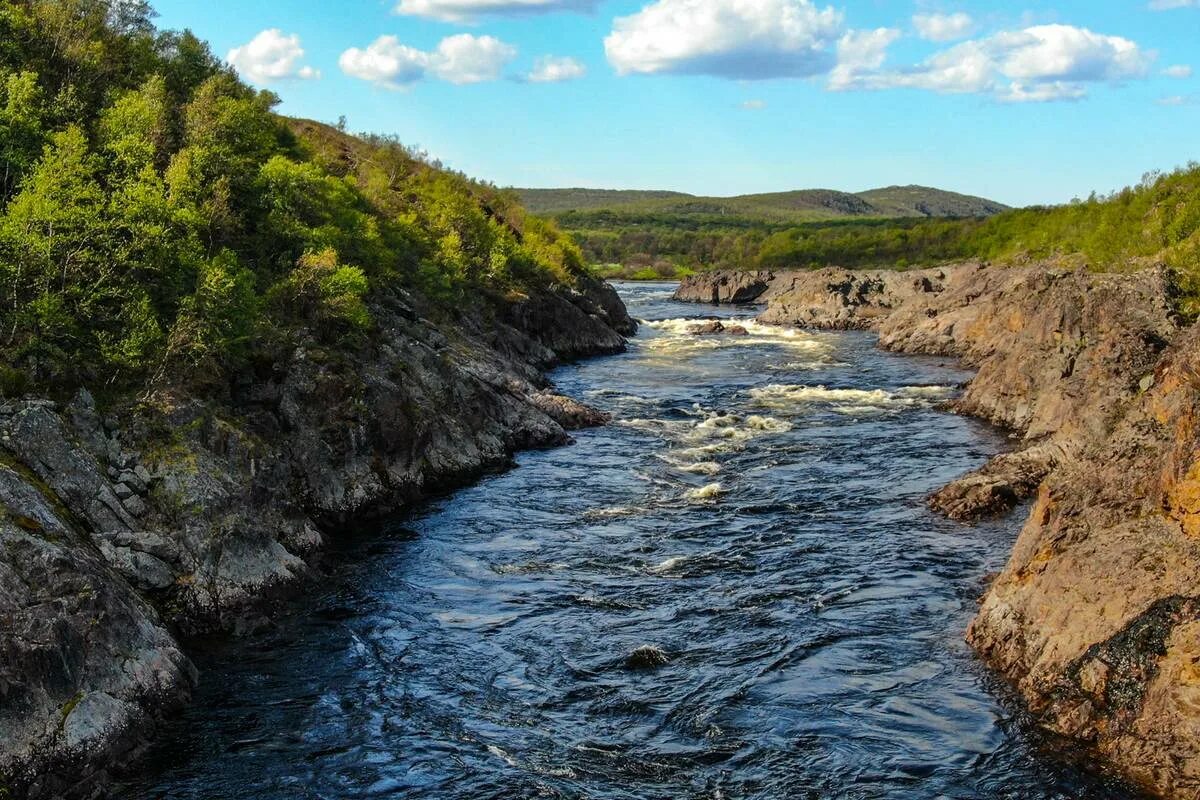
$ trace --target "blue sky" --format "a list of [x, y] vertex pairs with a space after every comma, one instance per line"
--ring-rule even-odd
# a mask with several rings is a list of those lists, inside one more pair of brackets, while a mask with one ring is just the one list
[[251, 81], [281, 95], [283, 113], [331, 121], [345, 114], [352, 130], [391, 133], [470, 175], [505, 185], [550, 187], [659, 188], [715, 195], [820, 187], [856, 191], [883, 185], [919, 183], [990, 197], [1011, 204], [1053, 203], [1135, 182], [1144, 172], [1200, 158], [1200, 0], [1062, 0], [1006, 5], [930, 0], [403, 0], [153, 0], [162, 28], [191, 28]]

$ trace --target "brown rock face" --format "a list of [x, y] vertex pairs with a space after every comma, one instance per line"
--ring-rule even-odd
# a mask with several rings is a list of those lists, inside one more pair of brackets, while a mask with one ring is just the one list
[[1164, 273], [1152, 270], [1129, 275], [1100, 275], [1079, 271], [1066, 272], [1037, 267], [1004, 269], [971, 265], [948, 272], [943, 290], [916, 296], [880, 323], [880, 345], [893, 351], [956, 356], [978, 372], [953, 406], [958, 412], [982, 418], [1016, 432], [1026, 449], [997, 457], [979, 471], [933, 495], [933, 506], [961, 519], [1011, 508], [1019, 500], [1029, 496], [1055, 465], [1077, 458], [1086, 447], [1104, 438], [1178, 330], [1169, 302], [1169, 287]]
[[1200, 537], [1200, 506], [1196, 506], [1200, 456], [1200, 329], [1194, 327], [1175, 344], [1157, 367], [1153, 386], [1138, 397], [1104, 443], [1082, 458], [1055, 471], [1044, 484], [1007, 567], [988, 592], [968, 634], [972, 644], [997, 668], [1010, 676], [1045, 723], [1060, 732], [1091, 741], [1130, 774], [1164, 796], [1200, 798]]
[[872, 329], [907, 304], [924, 300], [943, 291], [948, 272], [942, 269], [907, 272], [891, 271], [859, 271], [832, 268], [812, 272], [779, 274], [763, 296], [769, 307], [760, 315], [761, 322], [833, 329]]
[[757, 302], [773, 280], [774, 275], [769, 272], [722, 271], [718, 272], [701, 273], [684, 279], [676, 293], [676, 299], [686, 302], [695, 302], [721, 304], [747, 304]]
[[[819, 328], [879, 330], [881, 347], [895, 351], [956, 357], [979, 372], [952, 407], [1015, 431], [1023, 449], [994, 458], [986, 466], [935, 493], [929, 500], [935, 509], [961, 520], [1007, 511], [1032, 493], [1055, 465], [1077, 457], [1087, 445], [1104, 438], [1178, 329], [1171, 311], [1168, 281], [1161, 271], [1151, 270], [1129, 275], [1106, 275], [1058, 270], [1049, 265], [995, 269], [979, 262], [917, 271], [852, 271], [840, 269], [774, 273], [759, 298], [768, 304], [759, 321]], [[731, 285], [733, 277], [713, 273], [694, 277], [692, 287], [676, 296], [681, 299], [707, 294], [698, 284], [711, 287]]]
[[988, 590], [967, 637], [983, 657], [1017, 684], [1033, 713], [1049, 728], [1092, 744], [1148, 789], [1171, 798], [1200, 798], [1200, 466], [1200, 325], [1182, 333], [1171, 312], [1169, 281], [1160, 270], [1117, 276], [1058, 271], [1046, 266], [1006, 269], [966, 265], [920, 276], [930, 281], [929, 291], [907, 292], [898, 278], [862, 273], [844, 290], [831, 271], [777, 278], [764, 293], [770, 304], [763, 320], [839, 328], [854, 322], [879, 329], [881, 346], [898, 351], [955, 356], [979, 371], [954, 408], [1012, 429], [1024, 445], [935, 493], [932, 507], [960, 520], [1007, 509], [1034, 492], [1038, 497], [1006, 568]]

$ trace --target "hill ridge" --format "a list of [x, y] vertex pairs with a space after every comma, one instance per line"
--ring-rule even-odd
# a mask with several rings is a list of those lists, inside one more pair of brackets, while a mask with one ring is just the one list
[[888, 186], [857, 192], [815, 188], [725, 196], [707, 196], [667, 190], [630, 190], [577, 187], [548, 189], [512, 188], [527, 209], [535, 214], [552, 215], [586, 211], [640, 211], [664, 213], [717, 215], [728, 214], [800, 221], [852, 217], [902, 218], [961, 217], [988, 217], [1010, 209], [1007, 205], [985, 198], [916, 184]]

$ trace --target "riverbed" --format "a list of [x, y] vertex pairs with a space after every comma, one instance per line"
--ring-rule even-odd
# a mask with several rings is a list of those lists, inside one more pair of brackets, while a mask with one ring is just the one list
[[[620, 285], [632, 315], [646, 321], [626, 354], [568, 366], [552, 376], [559, 390], [613, 413], [613, 425], [577, 434], [574, 446], [520, 455], [513, 469], [393, 521], [383, 533], [344, 537], [316, 587], [269, 628], [246, 638], [197, 644], [202, 683], [191, 709], [165, 727], [139, 773], [117, 796], [139, 798], [713, 798], [1131, 798], [1137, 795], [1090, 767], [1088, 756], [1040, 734], [962, 641], [987, 576], [1003, 567], [1023, 515], [965, 526], [930, 514], [923, 497], [1005, 447], [1000, 432], [940, 409], [970, 375], [943, 359], [883, 354], [868, 333], [803, 331], [755, 325], [752, 310], [675, 304], [668, 284]], [[733, 334], [692, 335], [697, 320], [718, 318], [742, 327]]]

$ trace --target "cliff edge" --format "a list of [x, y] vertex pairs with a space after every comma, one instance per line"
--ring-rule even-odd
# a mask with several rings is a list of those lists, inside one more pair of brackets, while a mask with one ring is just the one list
[[1037, 498], [1004, 572], [988, 588], [967, 639], [988, 663], [1011, 679], [1043, 726], [1093, 745], [1115, 765], [1154, 793], [1175, 798], [1200, 798], [1200, 599], [1196, 580], [1200, 557], [1200, 325], [1184, 330], [1174, 313], [1170, 276], [1158, 268], [1120, 276], [1061, 270], [1050, 264], [1001, 269], [975, 263], [929, 270], [883, 273], [836, 270], [758, 275], [750, 298], [740, 281], [701, 274], [680, 290], [679, 298], [713, 297], [726, 302], [740, 286], [739, 302], [767, 302], [760, 319], [776, 323], [879, 330], [881, 347], [897, 351], [952, 356], [978, 371], [952, 408], [1012, 429], [1019, 446], [931, 496], [932, 507], [959, 519], [1005, 510], [1032, 493]]
[[370, 310], [379, 334], [355, 350], [311, 339], [221, 397], [165, 390], [100, 411], [86, 390], [62, 406], [45, 399], [0, 403], [0, 663], [0, 797], [87, 797], [145, 741], [155, 719], [186, 702], [196, 677], [182, 634], [253, 627], [276, 599], [306, 582], [327, 538], [509, 463], [515, 450], [567, 444], [570, 429], [604, 423], [603, 414], [552, 392], [543, 371], [565, 360], [621, 351], [636, 327], [611, 287], [583, 276], [574, 288], [543, 289], [518, 297], [480, 297], [455, 318], [429, 319], [421, 299], [398, 290], [374, 297]]

